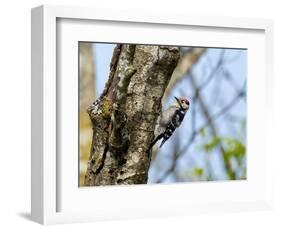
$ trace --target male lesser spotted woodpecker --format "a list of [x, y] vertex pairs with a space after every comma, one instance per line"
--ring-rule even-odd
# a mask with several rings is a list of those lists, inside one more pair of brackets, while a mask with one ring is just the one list
[[147, 152], [152, 148], [155, 143], [161, 139], [162, 139], [162, 141], [160, 145], [160, 149], [164, 143], [171, 137], [175, 130], [177, 128], [180, 126], [185, 116], [185, 115], [189, 108], [190, 103], [188, 99], [184, 98], [179, 98], [175, 97], [176, 101], [176, 102], [161, 114], [158, 119], [155, 130], [155, 138], [150, 145], [148, 150], [147, 151]]

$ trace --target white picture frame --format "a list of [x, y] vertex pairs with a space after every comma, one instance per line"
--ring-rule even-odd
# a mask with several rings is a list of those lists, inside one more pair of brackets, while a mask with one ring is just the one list
[[[33, 220], [42, 224], [51, 224], [101, 220], [168, 216], [215, 212], [270, 209], [272, 205], [272, 185], [273, 181], [271, 167], [274, 137], [272, 117], [273, 113], [274, 99], [272, 94], [273, 76], [273, 21], [264, 19], [254, 19], [206, 16], [198, 16], [167, 14], [156, 12], [116, 11], [116, 10], [45, 5], [32, 9], [32, 163], [31, 214]], [[82, 40], [93, 41], [102, 41], [110, 36], [108, 31], [100, 32], [93, 37], [90, 22], [101, 22], [112, 29], [124, 26], [123, 37], [113, 35], [105, 42], [119, 42], [152, 43], [149, 36], [138, 37], [127, 32], [133, 28], [137, 28], [143, 33], [149, 29], [158, 29], [161, 35], [156, 42], [174, 45], [186, 45], [183, 40], [173, 41], [167, 30], [184, 31], [189, 29], [194, 34], [194, 40], [188, 42], [192, 45], [205, 44], [205, 46], [227, 47], [228, 45], [240, 47], [243, 42], [247, 46], [254, 46], [250, 49], [249, 62], [249, 76], [257, 76], [255, 82], [249, 77], [250, 86], [249, 105], [248, 111], [250, 115], [257, 111], [256, 116], [250, 116], [251, 120], [248, 125], [248, 133], [253, 154], [248, 157], [249, 176], [246, 181], [218, 182], [160, 185], [146, 185], [98, 188], [74, 188], [76, 181], [72, 184], [66, 184], [59, 179], [59, 173], [72, 173], [76, 179], [78, 171], [74, 170], [72, 166], [75, 162], [75, 158], [68, 159], [63, 168], [69, 171], [61, 172], [61, 160], [57, 155], [58, 148], [57, 133], [60, 125], [57, 121], [57, 100], [61, 90], [58, 85], [56, 76], [60, 73], [58, 63], [64, 64], [58, 59], [58, 51], [67, 62], [77, 58], [75, 48], [70, 52], [69, 59], [63, 56], [65, 51], [59, 51], [59, 36], [64, 33], [68, 39], [66, 43], [73, 44], [83, 36]], [[267, 105], [267, 109], [261, 111], [254, 100], [258, 93], [260, 97], [259, 101]], [[73, 69], [69, 68], [70, 76], [77, 74], [75, 65]], [[220, 33], [224, 31], [228, 33], [223, 42]], [[208, 191], [209, 197], [202, 198], [203, 191]], [[120, 201], [115, 201], [109, 197], [120, 196]], [[255, 132], [256, 127], [265, 132], [259, 133]], [[91, 194], [99, 198], [89, 200]], [[214, 35], [204, 36], [210, 31]], [[67, 26], [60, 24], [67, 20]], [[67, 93], [71, 94], [72, 90], [66, 89]], [[75, 35], [77, 31], [81, 32], [79, 36]], [[238, 31], [233, 37], [232, 31]], [[232, 197], [225, 197], [227, 192]], [[253, 51], [258, 52], [256, 58]], [[175, 194], [175, 198], [171, 198], [171, 194]], [[87, 26], [81, 25], [87, 21]], [[253, 144], [259, 142], [259, 147]], [[262, 165], [262, 172], [258, 170]], [[61, 208], [61, 199], [64, 205]], [[76, 87], [74, 83], [71, 87]]]

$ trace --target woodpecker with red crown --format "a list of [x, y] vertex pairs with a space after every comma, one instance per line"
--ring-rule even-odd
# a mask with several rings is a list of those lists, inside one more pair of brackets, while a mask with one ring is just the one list
[[188, 99], [186, 98], [179, 98], [175, 97], [176, 101], [175, 103], [166, 110], [162, 112], [158, 119], [155, 130], [155, 138], [150, 145], [148, 150], [147, 151], [147, 152], [153, 147], [155, 143], [161, 139], [162, 139], [162, 141], [160, 145], [160, 149], [166, 141], [171, 137], [174, 132], [181, 124], [184, 118], [186, 113], [189, 109], [190, 103]]

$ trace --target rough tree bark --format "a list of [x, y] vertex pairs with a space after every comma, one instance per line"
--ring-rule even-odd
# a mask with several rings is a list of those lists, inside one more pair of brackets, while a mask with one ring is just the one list
[[145, 153], [154, 136], [154, 130], [157, 118], [161, 110], [161, 100], [180, 56], [178, 47], [134, 45], [117, 45], [114, 51], [111, 62], [109, 78], [102, 95], [87, 109], [92, 122], [93, 132], [92, 146], [85, 179], [85, 185], [89, 186], [121, 184], [140, 184], [147, 183], [151, 154]]

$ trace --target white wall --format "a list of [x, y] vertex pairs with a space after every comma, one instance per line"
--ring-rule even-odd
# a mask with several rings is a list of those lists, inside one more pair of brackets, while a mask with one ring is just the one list
[[[137, 8], [143, 10], [157, 9], [161, 11], [196, 14], [271, 18], [275, 20], [275, 67], [276, 87], [281, 85], [280, 76], [281, 72], [279, 63], [281, 58], [281, 16], [278, 1], [265, 0], [257, 1], [235, 0], [228, 1], [222, 0], [202, 1], [204, 0], [189, 1], [185, 0], [181, 2], [177, 0], [169, 1], [154, 1], [150, 0], [128, 1], [130, 5], [124, 5], [125, 1], [118, 0], [106, 1], [59, 0], [45, 1], [28, 0], [24, 1], [18, 0], [1, 1], [1, 14], [0, 57], [1, 61], [0, 76], [1, 81], [0, 88], [0, 106], [1, 110], [0, 115], [1, 144], [2, 148], [0, 162], [1, 177], [0, 204], [0, 223], [1, 229], [27, 228], [36, 230], [40, 226], [28, 220], [30, 205], [30, 8], [43, 4], [81, 5], [93, 6], [98, 5], [104, 7], [128, 9]], [[192, 216], [180, 218], [122, 221], [103, 223], [53, 226], [52, 229], [75, 229], [79, 228], [104, 229], [132, 229], [133, 224], [135, 229], [153, 228], [162, 229], [173, 229], [177, 227], [181, 229], [229, 229], [276, 229], [281, 228], [281, 201], [280, 197], [281, 191], [280, 169], [277, 170], [275, 175], [279, 180], [275, 187], [275, 198], [276, 208], [274, 212], [243, 213], [227, 215], [214, 215]], [[280, 168], [281, 156], [281, 152], [276, 154], [276, 168]], [[276, 116], [281, 117], [280, 108], [276, 112]], [[280, 104], [280, 90], [276, 95]], [[281, 130], [280, 123], [277, 129]]]

